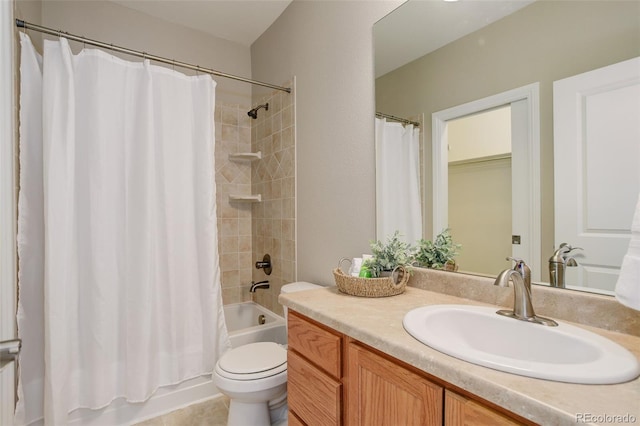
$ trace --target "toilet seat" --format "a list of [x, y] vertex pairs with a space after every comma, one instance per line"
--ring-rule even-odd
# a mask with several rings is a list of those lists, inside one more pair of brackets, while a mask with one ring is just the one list
[[287, 354], [285, 349], [279, 344], [272, 342], [260, 342], [244, 345], [227, 352], [221, 357], [216, 366], [216, 371], [219, 375], [228, 379], [246, 381], [260, 379], [273, 376], [287, 371]]

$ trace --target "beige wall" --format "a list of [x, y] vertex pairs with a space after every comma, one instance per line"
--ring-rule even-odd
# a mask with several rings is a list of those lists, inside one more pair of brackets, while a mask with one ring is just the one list
[[506, 261], [504, 256], [496, 256], [496, 253], [510, 254], [512, 250], [511, 239], [512, 232], [511, 141], [511, 107], [505, 107], [451, 121], [448, 127], [449, 161], [448, 176], [448, 223], [453, 240], [462, 246], [456, 259], [460, 270], [496, 276], [500, 271], [510, 267], [510, 261]]
[[[640, 55], [640, 3], [636, 1], [621, 2], [609, 1], [590, 2], [556, 1], [539, 1], [498, 22], [442, 48], [376, 80], [376, 103], [379, 108], [393, 115], [408, 116], [424, 112], [428, 117], [434, 112], [538, 81], [540, 82], [541, 154], [542, 259], [548, 259], [553, 248], [553, 155], [552, 86], [553, 81]], [[424, 128], [426, 139], [430, 147], [431, 121], [427, 119]], [[431, 200], [431, 178], [427, 173], [426, 199]], [[432, 220], [427, 208], [426, 223], [430, 225]], [[428, 153], [427, 162], [431, 161]]]
[[[45, 26], [109, 43], [214, 69], [235, 75], [246, 76], [251, 75], [251, 60], [249, 47], [211, 36], [207, 34], [159, 19], [108, 1], [95, 0], [89, 1], [70, 0], [66, 1], [47, 0], [41, 3], [41, 24]], [[214, 77], [218, 84], [216, 91], [217, 102], [234, 104], [250, 105], [251, 85], [219, 77]], [[16, 15], [31, 16], [37, 20], [38, 3], [30, 0], [18, 0], [18, 8], [21, 12]], [[72, 48], [81, 48], [80, 43], [72, 42]], [[188, 74], [194, 74], [189, 70], [180, 70]], [[131, 55], [124, 58], [132, 59]]]
[[[40, 25], [42, 25], [41, 21], [42, 17], [42, 0], [16, 0], [14, 4], [15, 8], [14, 10], [15, 18], [18, 19]], [[34, 45], [38, 51], [42, 51], [42, 38], [41, 34], [33, 32], [29, 32]], [[15, 50], [18, 54], [18, 49]]]
[[447, 126], [448, 149], [448, 162], [453, 162], [485, 157], [507, 154], [511, 154], [511, 108], [508, 106], [450, 121]]
[[511, 236], [512, 232], [511, 209], [512, 198], [511, 191], [511, 158], [505, 158], [486, 161], [462, 163], [449, 167], [449, 225], [454, 242], [462, 245], [456, 260], [461, 271], [468, 271], [496, 276], [500, 271], [510, 267], [510, 261], [505, 261], [505, 256], [496, 256], [496, 254], [511, 253]]
[[[402, 2], [398, 1], [296, 1], [292, 3], [272, 26], [251, 46], [252, 77], [259, 80], [281, 82], [296, 77], [296, 87], [297, 245], [298, 279], [325, 284], [333, 284], [332, 270], [341, 257], [353, 257], [369, 251], [369, 241], [375, 237], [374, 99], [372, 24]], [[259, 90], [254, 90], [254, 100], [262, 96]]]

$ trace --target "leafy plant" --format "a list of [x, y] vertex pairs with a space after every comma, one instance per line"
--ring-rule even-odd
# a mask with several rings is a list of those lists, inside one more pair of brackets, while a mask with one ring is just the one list
[[413, 261], [411, 251], [411, 245], [401, 240], [399, 231], [396, 231], [393, 235], [388, 238], [386, 244], [379, 241], [371, 242], [370, 246], [372, 251], [373, 257], [367, 260], [363, 263], [363, 267], [368, 269], [371, 273], [371, 276], [375, 278], [380, 276], [383, 271], [391, 271], [398, 266], [403, 266], [407, 269]]
[[434, 241], [422, 239], [418, 241], [418, 245], [414, 254], [414, 264], [417, 266], [438, 269], [444, 269], [447, 264], [455, 265], [455, 257], [461, 248], [461, 244], [454, 244], [448, 228], [435, 237]]

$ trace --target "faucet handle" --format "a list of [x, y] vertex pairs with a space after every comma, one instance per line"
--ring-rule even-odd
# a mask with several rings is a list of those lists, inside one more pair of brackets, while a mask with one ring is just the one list
[[506, 257], [506, 260], [510, 260], [515, 262], [515, 264], [513, 268], [515, 270], [519, 270], [522, 268], [528, 268], [528, 266], [524, 260], [519, 258], [511, 257]]
[[506, 257], [506, 260], [510, 260], [516, 262], [516, 263], [515, 267], [516, 266], [526, 262], [522, 259], [513, 257]]
[[523, 259], [511, 257], [507, 257], [506, 260], [510, 260], [515, 262], [513, 269], [519, 273], [523, 279], [526, 288], [531, 289], [531, 270], [530, 268]]
[[567, 254], [575, 250], [583, 250], [583, 248], [579, 247], [574, 247], [567, 243], [562, 243], [559, 245], [559, 249], [563, 249], [561, 251], [562, 254]]

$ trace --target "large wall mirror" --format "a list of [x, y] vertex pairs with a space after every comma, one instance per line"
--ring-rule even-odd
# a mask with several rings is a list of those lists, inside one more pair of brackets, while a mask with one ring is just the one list
[[[463, 244], [457, 261], [462, 272], [494, 276], [511, 264], [504, 257], [521, 256], [531, 265], [535, 281], [572, 289], [612, 294], [620, 265], [628, 246], [632, 218], [640, 190], [640, 1], [529, 1], [473, 1], [409, 0], [374, 25], [376, 84], [376, 112], [420, 122], [419, 182], [422, 237], [430, 239], [448, 226], [455, 241]], [[554, 253], [559, 254], [565, 266], [565, 277], [561, 281], [549, 271]], [[580, 248], [567, 253], [568, 246], [559, 251], [561, 243]]]

